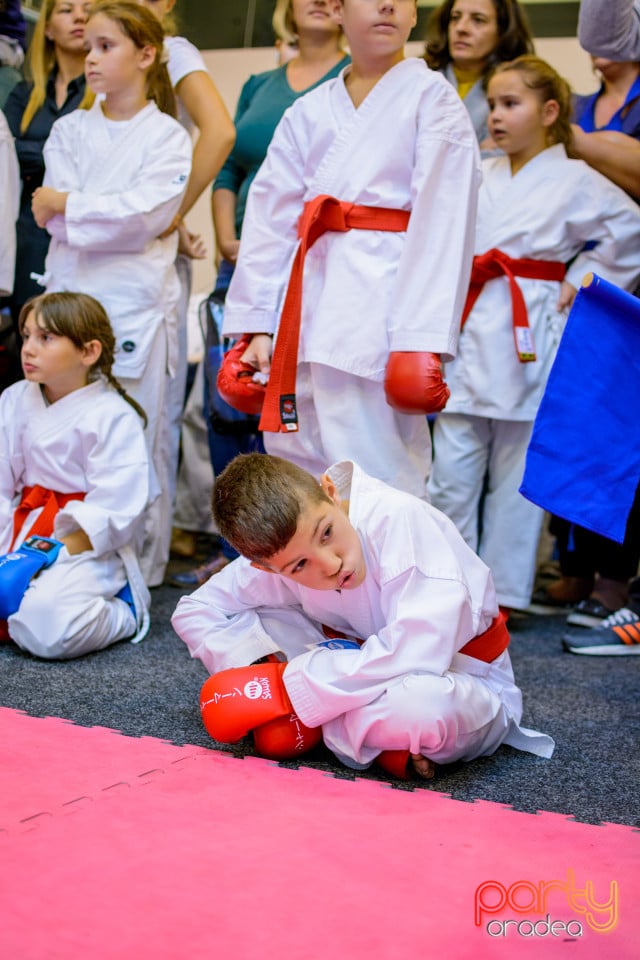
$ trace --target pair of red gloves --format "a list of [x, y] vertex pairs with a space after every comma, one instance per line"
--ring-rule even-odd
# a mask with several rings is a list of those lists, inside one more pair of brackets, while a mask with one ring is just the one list
[[[385, 374], [385, 395], [390, 406], [404, 414], [428, 414], [440, 412], [445, 406], [450, 394], [448, 387], [442, 378], [441, 360], [438, 354], [426, 352], [392, 352], [389, 356]], [[218, 374], [217, 383], [219, 394], [229, 405], [246, 414], [260, 415], [266, 387], [253, 379], [256, 369], [240, 359], [251, 342], [251, 335], [244, 335], [225, 355]]]
[[[261, 756], [275, 760], [289, 760], [305, 754], [322, 740], [322, 727], [310, 728], [303, 724], [295, 713], [284, 684], [283, 676], [287, 663], [274, 661], [244, 667], [231, 668], [210, 676], [201, 688], [200, 707], [204, 726], [213, 739], [221, 743], [235, 743], [252, 731], [256, 752]], [[389, 750], [380, 754], [376, 760], [385, 771], [402, 779], [408, 779], [409, 750]]]

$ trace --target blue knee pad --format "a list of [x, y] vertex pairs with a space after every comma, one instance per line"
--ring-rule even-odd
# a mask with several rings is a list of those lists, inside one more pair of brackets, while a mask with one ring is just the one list
[[18, 610], [19, 606], [33, 576], [45, 568], [51, 566], [56, 559], [63, 545], [60, 541], [46, 537], [33, 536], [26, 539], [20, 547], [0, 557], [0, 618], [5, 620]]

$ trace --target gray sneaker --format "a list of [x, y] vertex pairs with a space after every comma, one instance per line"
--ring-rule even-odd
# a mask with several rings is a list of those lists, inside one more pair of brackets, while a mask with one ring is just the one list
[[629, 608], [621, 608], [602, 620], [598, 626], [588, 630], [583, 629], [569, 632], [563, 636], [563, 646], [566, 651], [576, 654], [602, 656], [619, 655], [617, 656], [640, 655], [640, 615]]

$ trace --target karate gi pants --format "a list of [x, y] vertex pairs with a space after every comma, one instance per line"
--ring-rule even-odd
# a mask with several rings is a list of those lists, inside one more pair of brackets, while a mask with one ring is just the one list
[[[19, 647], [39, 657], [49, 659], [69, 659], [104, 648], [119, 640], [132, 637], [137, 631], [136, 620], [127, 604], [114, 596], [127, 583], [127, 574], [121, 558], [114, 552], [96, 559], [93, 552], [85, 552], [71, 557], [64, 547], [55, 562], [32, 580], [20, 604], [18, 611], [7, 619], [10, 637]], [[137, 587], [131, 584], [135, 596]]]
[[140, 378], [119, 377], [120, 382], [129, 395], [141, 405], [145, 412], [148, 420], [145, 432], [148, 454], [154, 470], [157, 482], [151, 481], [151, 489], [158, 494], [145, 511], [142, 541], [138, 551], [142, 573], [147, 586], [158, 586], [163, 582], [166, 565], [169, 557], [173, 512], [172, 492], [175, 488], [175, 478], [172, 473], [177, 470], [169, 437], [168, 398], [167, 393], [171, 379], [167, 371], [167, 331], [161, 324], [156, 333], [146, 366]]
[[346, 459], [354, 460], [366, 473], [396, 488], [427, 499], [426, 484], [431, 462], [431, 439], [426, 417], [400, 414], [386, 403], [383, 383], [356, 376], [322, 364], [298, 363], [296, 390], [299, 431], [290, 433], [263, 433], [266, 452], [291, 461], [319, 478], [330, 464]]
[[[370, 703], [347, 711], [322, 724], [324, 743], [345, 765], [355, 769], [367, 768], [382, 750], [408, 749], [441, 764], [493, 754], [503, 742], [543, 756], [550, 756], [553, 748], [552, 738], [519, 727], [522, 710], [521, 693], [515, 683], [509, 657], [506, 651], [491, 664], [463, 655], [455, 655], [456, 666], [442, 675], [412, 674], [390, 679], [386, 691]], [[257, 612], [263, 627], [279, 650], [290, 658], [327, 640], [320, 626], [296, 610], [259, 608]], [[341, 692], [328, 684], [322, 695], [329, 704], [333, 698], [337, 710], [345, 697]], [[308, 724], [309, 718], [294, 700], [293, 705], [302, 721]], [[350, 652], [337, 649], [331, 654], [338, 657]], [[314, 688], [320, 680], [314, 672]]]
[[184, 410], [181, 439], [182, 457], [178, 473], [173, 523], [175, 527], [189, 531], [212, 534], [217, 532], [211, 513], [211, 501], [214, 477], [210, 456], [207, 426], [204, 411], [204, 371], [203, 362], [198, 362], [194, 379]]
[[522, 496], [519, 492], [532, 425], [529, 421], [517, 422], [451, 413], [438, 416], [434, 426], [434, 460], [428, 486], [431, 502], [452, 520], [467, 543], [491, 569], [499, 605], [524, 610], [529, 606], [535, 578], [538, 545], [544, 518], [544, 512]]

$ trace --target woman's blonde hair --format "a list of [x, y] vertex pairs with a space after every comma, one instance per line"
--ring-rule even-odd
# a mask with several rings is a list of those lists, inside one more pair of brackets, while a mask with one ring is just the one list
[[572, 151], [573, 135], [571, 126], [572, 98], [570, 85], [552, 66], [542, 59], [532, 55], [526, 55], [498, 65], [489, 77], [489, 83], [493, 76], [510, 71], [514, 71], [520, 74], [526, 87], [536, 92], [543, 104], [551, 100], [557, 102], [559, 107], [558, 117], [547, 129], [547, 143], [552, 144], [563, 143], [569, 155], [574, 155]]
[[146, 426], [147, 418], [145, 411], [125, 390], [111, 371], [114, 362], [116, 341], [109, 318], [102, 304], [90, 295], [76, 292], [55, 292], [38, 295], [25, 303], [20, 312], [18, 322], [19, 333], [23, 333], [28, 316], [32, 313], [38, 326], [42, 329], [57, 335], [68, 338], [79, 350], [93, 339], [99, 341], [102, 348], [100, 356], [94, 365], [89, 369], [89, 381], [96, 380], [101, 373], [108, 382], [136, 411]]
[[156, 51], [154, 62], [148, 69], [146, 77], [146, 96], [155, 101], [160, 110], [176, 118], [177, 113], [176, 99], [167, 68], [164, 44], [165, 33], [162, 24], [147, 8], [131, 0], [97, 0], [91, 6], [88, 13], [88, 22], [97, 15], [101, 14], [118, 24], [124, 34], [129, 37], [139, 50], [151, 45]]
[[[57, 62], [54, 42], [45, 35], [52, 15], [59, 0], [44, 0], [29, 46], [26, 61], [26, 72], [33, 85], [30, 96], [22, 116], [20, 127], [21, 134], [26, 131], [35, 115], [45, 102], [48, 79]], [[91, 106], [95, 98], [93, 92], [87, 88], [78, 107], [87, 109]]]

